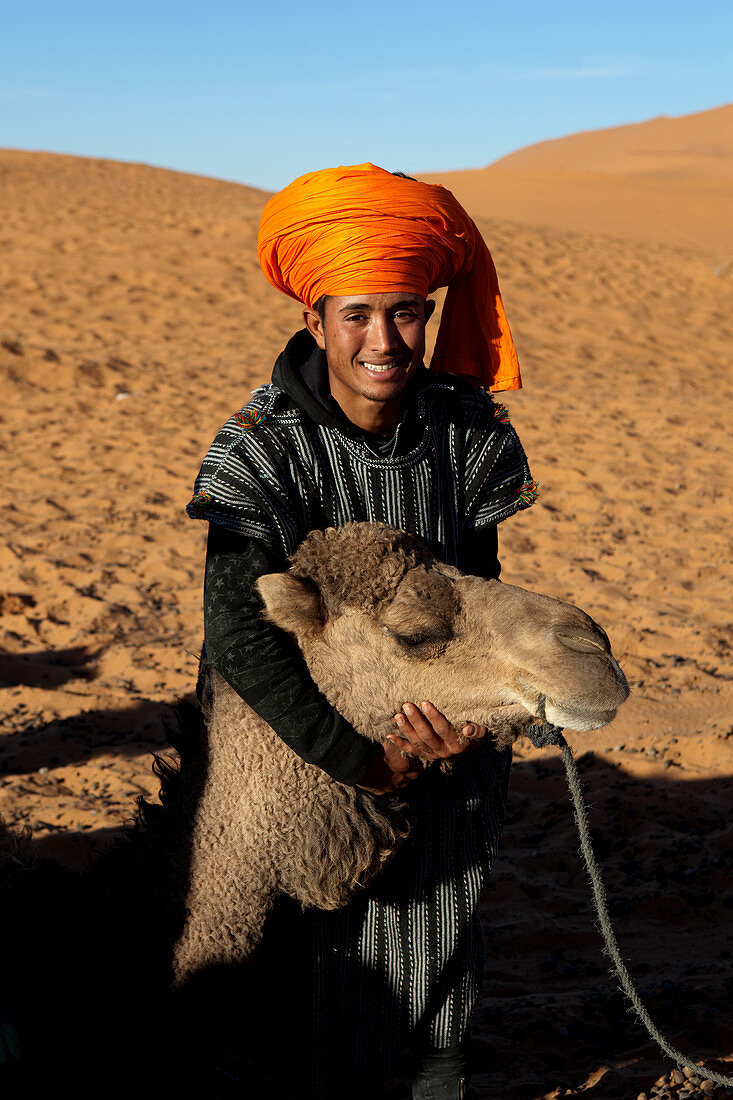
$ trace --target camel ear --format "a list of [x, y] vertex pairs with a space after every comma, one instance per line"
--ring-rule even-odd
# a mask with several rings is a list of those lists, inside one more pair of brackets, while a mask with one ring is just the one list
[[319, 590], [312, 582], [295, 577], [288, 572], [262, 575], [256, 582], [256, 586], [264, 603], [264, 617], [282, 629], [298, 637], [307, 634], [319, 631], [324, 624], [325, 616]]

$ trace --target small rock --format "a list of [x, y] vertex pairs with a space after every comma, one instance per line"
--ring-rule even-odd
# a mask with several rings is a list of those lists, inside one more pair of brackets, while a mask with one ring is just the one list
[[681, 1070], [675, 1068], [670, 1075], [670, 1079], [673, 1084], [682, 1084], [685, 1079], [683, 1074]]
[[45, 775], [49, 772], [49, 768], [46, 766], [42, 766], [37, 769], [37, 774]]

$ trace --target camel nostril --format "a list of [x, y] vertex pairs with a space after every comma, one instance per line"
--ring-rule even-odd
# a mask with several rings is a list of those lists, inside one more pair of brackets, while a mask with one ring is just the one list
[[561, 644], [572, 651], [590, 653], [597, 653], [605, 655], [609, 652], [609, 647], [601, 640], [587, 636], [569, 635], [557, 633], [556, 637]]

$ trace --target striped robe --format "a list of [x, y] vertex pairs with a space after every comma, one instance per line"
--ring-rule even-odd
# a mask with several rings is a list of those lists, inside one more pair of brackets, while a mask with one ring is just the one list
[[408, 1043], [417, 1052], [456, 1046], [465, 1039], [485, 963], [477, 906], [497, 853], [504, 817], [511, 753], [488, 746], [456, 761], [448, 775], [433, 767], [411, 792], [411, 817], [414, 823], [409, 839], [389, 866], [368, 889], [365, 897], [334, 913], [307, 912], [313, 950], [313, 1096], [320, 1097], [347, 1095], [342, 1091], [347, 1081], [353, 1096], [360, 1084], [369, 1098], [379, 1095], [373, 1088]]
[[[310, 1037], [313, 1097], [354, 1096], [361, 1086], [374, 1098], [374, 1084], [408, 1043], [424, 1051], [455, 1046], [465, 1039], [482, 972], [483, 958], [477, 906], [497, 851], [503, 819], [511, 753], [487, 746], [456, 760], [447, 774], [434, 767], [408, 789], [413, 828], [405, 847], [359, 899], [337, 913], [306, 913], [312, 964], [313, 1008]], [[460, 534], [466, 529], [493, 525], [531, 503], [535, 496], [525, 454], [503, 408], [471, 384], [449, 375], [428, 376], [416, 390], [411, 449], [386, 457], [375, 454], [360, 435], [344, 427], [318, 423], [275, 386], [264, 386], [221, 428], [202, 465], [188, 513], [261, 540], [272, 549], [288, 556], [310, 530], [357, 521], [386, 521], [418, 535], [443, 561], [456, 564]]]
[[415, 392], [416, 446], [388, 458], [375, 454], [363, 439], [364, 433], [315, 421], [278, 388], [270, 384], [254, 392], [251, 401], [230, 418], [217, 435], [203, 461], [188, 515], [219, 523], [226, 528], [260, 539], [272, 549], [289, 556], [309, 531], [356, 521], [385, 521], [419, 536], [441, 560], [453, 565], [457, 559], [457, 541], [462, 529], [492, 526], [533, 502], [532, 482], [523, 450], [504, 408], [479, 389], [449, 374], [430, 377]]

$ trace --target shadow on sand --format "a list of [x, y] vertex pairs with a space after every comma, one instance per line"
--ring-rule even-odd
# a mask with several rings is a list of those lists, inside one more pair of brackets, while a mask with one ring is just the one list
[[20, 685], [32, 687], [51, 688], [58, 687], [76, 679], [93, 679], [96, 674], [96, 661], [100, 651], [91, 651], [85, 646], [62, 649], [44, 650], [32, 652], [12, 653], [0, 649], [0, 687]]
[[[515, 762], [501, 856], [482, 911], [488, 949], [486, 977], [473, 1031], [477, 1096], [532, 1100], [558, 1089], [558, 1096], [593, 1095], [605, 1100], [634, 1098], [670, 1068], [670, 1063], [649, 1038], [609, 974], [584, 869], [560, 755], [533, 762]], [[733, 1070], [714, 1060], [733, 1053], [733, 935], [731, 782], [725, 777], [715, 781], [658, 777], [642, 782], [590, 751], [578, 759], [591, 812], [594, 845], [600, 860], [617, 940], [636, 985], [657, 1026], [675, 1047], [729, 1076]]]
[[[148, 814], [147, 833], [137, 830], [97, 860], [91, 873], [80, 875], [37, 859], [32, 840], [20, 853], [8, 837], [4, 868], [2, 949], [5, 1016], [20, 1034], [26, 1058], [6, 1071], [7, 1096], [66, 1081], [81, 1095], [88, 1086], [107, 1095], [139, 1094], [141, 1085], [173, 1097], [309, 1097], [309, 954], [307, 922], [289, 901], [272, 914], [260, 953], [245, 966], [216, 967], [202, 973], [172, 1000], [164, 995], [171, 952], [183, 922], [189, 871], [190, 808], [177, 805], [172, 794], [165, 809]], [[489, 950], [486, 979], [473, 1030], [474, 1077], [478, 1099], [534, 1100], [556, 1090], [556, 1096], [634, 1097], [670, 1067], [632, 1018], [609, 976], [592, 914], [560, 758], [515, 763], [502, 855], [481, 912]], [[721, 782], [658, 778], [641, 782], [589, 752], [579, 761], [589, 788], [595, 840], [622, 951], [655, 1020], [671, 1042], [695, 1058], [714, 1059], [733, 1050], [733, 906], [729, 892], [733, 850], [729, 792]], [[330, 1047], [335, 1060], [348, 1049], [349, 1011], [334, 1019]], [[389, 1004], [389, 994], [369, 972], [351, 976], [359, 989], [372, 985], [375, 1006]], [[405, 1098], [405, 1077], [399, 1073], [372, 1097]]]
[[[54, 767], [84, 762], [101, 755], [139, 755], [147, 751], [162, 752], [169, 748], [164, 729], [166, 720], [170, 717], [174, 704], [142, 699], [129, 707], [114, 709], [95, 709], [81, 712], [65, 719], [55, 719], [49, 722], [34, 722], [6, 723], [7, 731], [0, 741], [0, 775], [24, 774], [36, 771], [40, 767]], [[188, 695], [184, 701], [191, 702], [194, 695]]]

